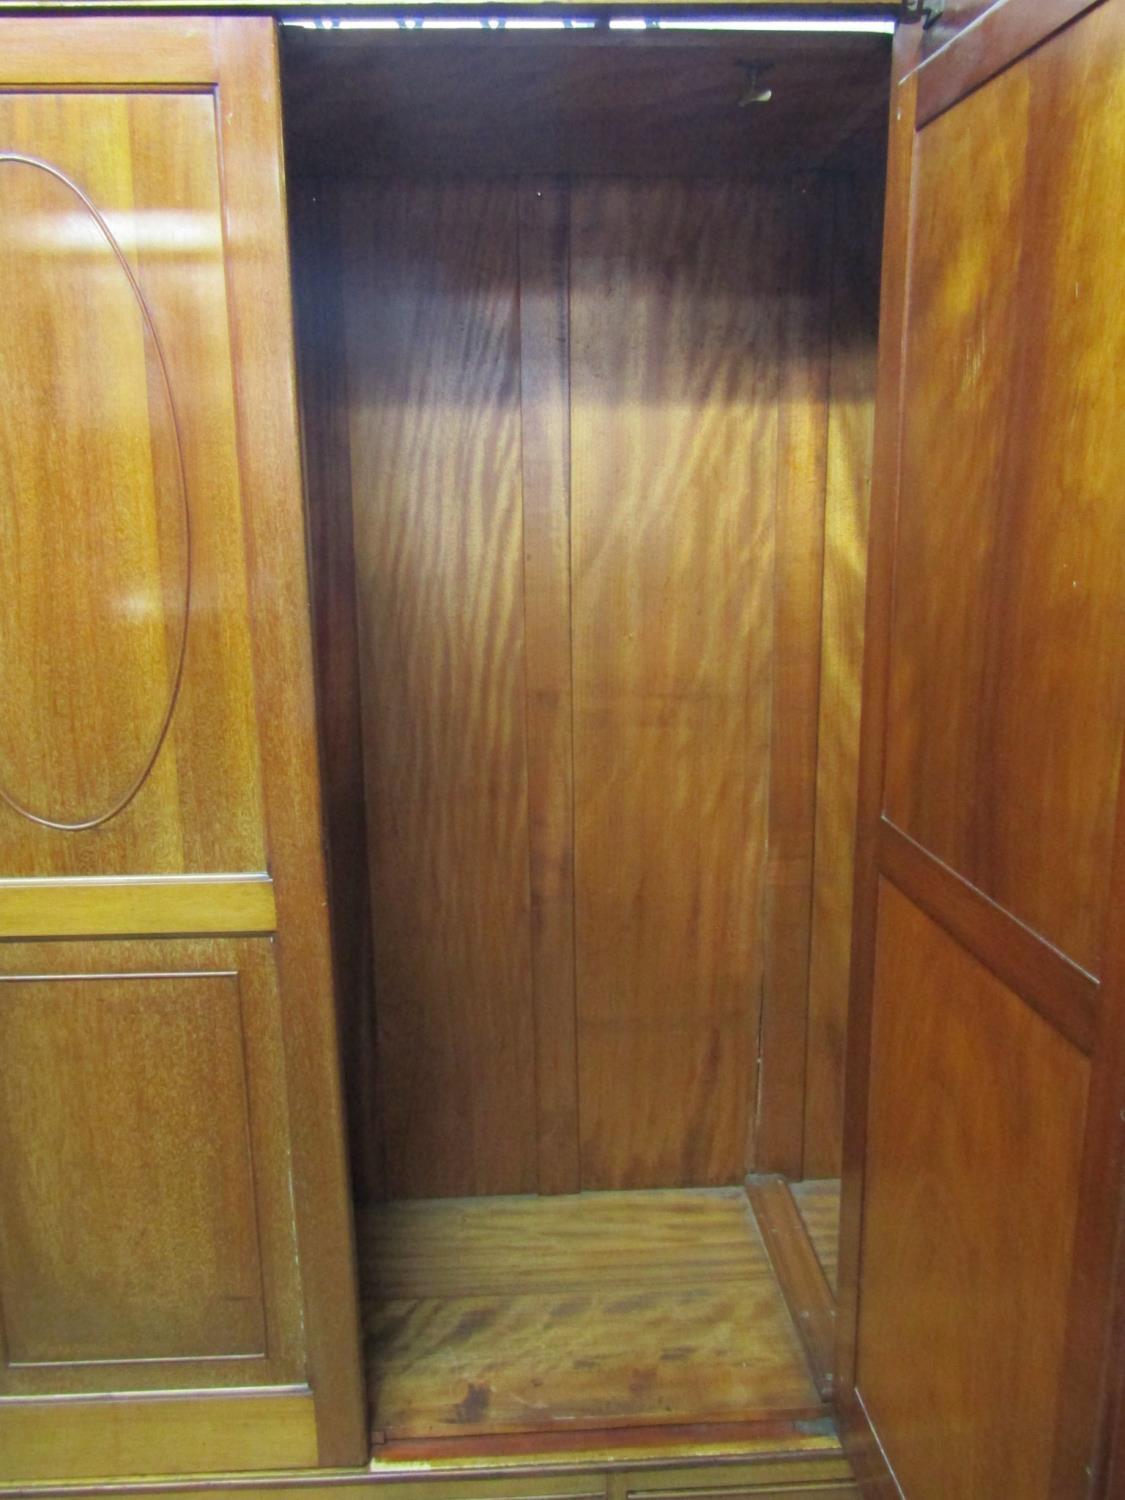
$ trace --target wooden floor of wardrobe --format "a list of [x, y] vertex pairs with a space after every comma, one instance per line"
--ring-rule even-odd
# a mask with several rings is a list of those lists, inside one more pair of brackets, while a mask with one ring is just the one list
[[357, 1221], [374, 1442], [650, 1426], [813, 1419], [825, 1410], [744, 1190], [732, 1188], [406, 1202], [363, 1211]]

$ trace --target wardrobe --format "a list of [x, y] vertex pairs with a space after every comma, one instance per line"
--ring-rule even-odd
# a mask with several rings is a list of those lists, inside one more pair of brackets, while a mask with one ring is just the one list
[[1125, 178], [1125, 3], [823, 4], [216, 7], [0, 15], [0, 1494], [57, 1496], [339, 1489], [412, 1497], [1111, 1496], [1124, 1489], [1120, 1228], [1125, 1161], [1124, 410], [1120, 184]]

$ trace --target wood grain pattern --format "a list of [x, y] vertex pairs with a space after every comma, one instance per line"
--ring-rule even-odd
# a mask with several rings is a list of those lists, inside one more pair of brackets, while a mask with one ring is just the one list
[[[313, 1397], [307, 1390], [268, 1391], [232, 1394], [197, 1393], [190, 1397], [154, 1395], [128, 1401], [99, 1398], [0, 1404], [0, 1482], [17, 1488], [40, 1481], [88, 1481], [90, 1475], [136, 1475], [144, 1473], [175, 1473], [190, 1461], [197, 1472], [255, 1470], [276, 1466], [308, 1469], [316, 1460], [316, 1418]], [[197, 1494], [213, 1493], [201, 1486]]]
[[777, 483], [774, 552], [769, 793], [764, 920], [764, 964], [756, 1128], [752, 1158], [756, 1171], [801, 1176], [803, 1158], [818, 724], [825, 517], [830, 308], [831, 196], [811, 193], [809, 183], [800, 179], [789, 190], [793, 199], [783, 232], [785, 271], [779, 352]]
[[1051, 1484], [1063, 1495], [1080, 1495], [1084, 1484], [1101, 1500], [1112, 1500], [1125, 1482], [1125, 1231], [1125, 932], [1117, 916], [1125, 901], [1125, 771], [1118, 786], [1114, 857], [1109, 879], [1105, 974], [1087, 1112], [1078, 1221], [1069, 1298], [1065, 1358], [1070, 1377], [1061, 1389]]
[[[28, 155], [0, 152], [0, 292], [24, 352], [4, 363], [1, 438], [10, 493], [20, 501], [3, 509], [0, 635], [0, 698], [10, 706], [0, 744], [0, 800], [33, 824], [69, 831], [100, 827], [128, 805], [146, 780], [162, 747], [179, 695], [191, 602], [190, 516], [178, 426], [165, 355], [147, 302], [118, 240], [98, 210], [63, 169]], [[66, 227], [69, 254], [49, 253]], [[45, 349], [45, 358], [28, 359], [27, 348]], [[36, 418], [48, 409], [56, 419], [49, 425]], [[102, 362], [113, 378], [97, 379]]]
[[607, 1295], [588, 1288], [566, 1301], [510, 1294], [501, 1298], [389, 1304], [370, 1320], [372, 1388], [376, 1391], [375, 1423], [389, 1439], [416, 1436], [448, 1437], [484, 1433], [549, 1432], [558, 1428], [596, 1429], [684, 1420], [686, 1415], [700, 1422], [743, 1421], [768, 1417], [811, 1418], [819, 1413], [818, 1397], [793, 1342], [792, 1329], [776, 1288], [765, 1279], [753, 1286], [670, 1288]]
[[[261, 1355], [265, 1341], [237, 975], [202, 974], [175, 976], [5, 979], [0, 985], [0, 1048], [6, 1061], [0, 1088], [0, 1137], [4, 1170], [0, 1265], [6, 1357], [13, 1364], [34, 1366], [148, 1359], [191, 1359]], [[111, 1133], [116, 1147], [105, 1153], [99, 1143]]]
[[0, 1392], [17, 1397], [292, 1383], [302, 1370], [300, 1282], [295, 1267], [277, 981], [268, 940], [216, 940], [5, 943], [0, 948], [0, 1034], [7, 1065], [0, 1080], [0, 1310]]
[[865, 620], [848, 1024], [846, 1036], [845, 1105], [837, 1299], [837, 1399], [842, 1437], [858, 1477], [877, 1490], [879, 1477], [890, 1479], [855, 1385], [856, 1328], [860, 1294], [860, 1261], [870, 1062], [875, 920], [879, 873], [878, 832], [883, 806], [890, 617], [893, 599], [895, 516], [898, 494], [903, 337], [906, 315], [911, 189], [917, 86], [911, 74], [921, 42], [920, 27], [899, 27], [895, 37], [885, 200]]
[[1089, 1071], [1087, 1060], [899, 893], [884, 883], [880, 897], [858, 1363], [859, 1386], [904, 1490], [913, 1496], [1036, 1496], [1048, 1493]]
[[919, 72], [919, 124], [924, 124], [992, 77], [1101, 0], [1040, 0], [1035, 4], [1012, 4], [999, 0], [954, 0], [937, 26], [923, 38], [924, 67]]
[[[1108, 1340], [1108, 1356], [1103, 1363], [1103, 1410], [1099, 1415], [1100, 1431], [1093, 1493], [1103, 1500], [1120, 1493], [1125, 1486], [1125, 1361], [1121, 1356], [1125, 1343], [1125, 1277], [1120, 1248], [1122, 1243], [1119, 1224], [1119, 1236], [1114, 1272], [1114, 1308], [1111, 1334]], [[1061, 1430], [1056, 1440], [1056, 1454], [1070, 1445]], [[1097, 1115], [1096, 1096], [1092, 1101], [1091, 1115]], [[1062, 1414], [1066, 1415], [1066, 1401], [1064, 1397]]]
[[692, 1494], [706, 1494], [713, 1500], [750, 1500], [756, 1496], [776, 1500], [831, 1500], [860, 1500], [860, 1492], [851, 1483], [792, 1487], [788, 1484], [781, 1488], [753, 1486], [749, 1487], [735, 1479], [732, 1484], [708, 1485], [705, 1490], [677, 1488], [655, 1490], [627, 1489], [626, 1496], [651, 1496], [653, 1500], [678, 1500]]
[[[1125, 559], [1125, 515], [1120, 506], [1125, 427], [1112, 376], [1125, 358], [1125, 322], [1105, 315], [1116, 303], [1125, 224], [1106, 209], [1125, 170], [1125, 143], [1118, 128], [1125, 97], [1120, 8], [1102, 7], [927, 126], [919, 133], [912, 308], [908, 345], [886, 807], [893, 822], [1093, 974], [1099, 972], [1105, 888], [1125, 707], [1125, 687], [1116, 646], [1125, 630], [1125, 608], [1118, 585]], [[951, 173], [965, 191], [946, 192]]]
[[[1121, 11], [1105, 4], [981, 87], [968, 30], [899, 90], [896, 101], [877, 469], [859, 871], [843, 1271], [846, 1288], [857, 1287], [857, 1204], [867, 1092], [863, 1077], [877, 870], [916, 846], [879, 829], [884, 725], [901, 735], [898, 773], [914, 754], [908, 800], [961, 802], [944, 826], [978, 863], [975, 882], [1012, 913], [1003, 920], [963, 881], [930, 879], [929, 905], [948, 933], [940, 965], [912, 938], [886, 958], [906, 1070], [870, 1093], [871, 1119], [888, 1119], [884, 1140], [910, 1145], [902, 1117], [922, 1105], [917, 1068], [930, 1067], [941, 1095], [913, 1155], [929, 1163], [937, 1140], [971, 1156], [978, 1173], [946, 1172], [941, 1189], [958, 1188], [949, 1211], [915, 1231], [906, 1195], [917, 1175], [906, 1162], [880, 1191], [883, 1219], [865, 1212], [862, 1314], [882, 1305], [883, 1332], [910, 1256], [927, 1267], [923, 1291], [893, 1309], [908, 1308], [931, 1387], [904, 1393], [894, 1341], [859, 1350], [865, 1385], [848, 1403], [848, 1432], [866, 1427], [864, 1399], [905, 1488], [923, 1493], [1086, 1495], [1101, 1484], [1097, 1430], [1121, 1170], [1119, 840], [1111, 876], [1113, 802], [1119, 795], [1121, 704], [1101, 691], [1121, 637], [1120, 607], [1105, 558], [1119, 543], [1104, 481], [1121, 456], [1120, 427], [1108, 416], [1088, 435], [1077, 393], [1107, 359], [1120, 363], [1118, 299], [1100, 259], [1103, 249], [1120, 258], [1110, 179], [1120, 177]], [[883, 686], [892, 639], [891, 586], [904, 616], [943, 656], [928, 681], [956, 678], [951, 702], [931, 705], [939, 738], [927, 763], [918, 724], [886, 712]], [[892, 576], [900, 456], [905, 547], [941, 534], [947, 586], [922, 601]], [[1042, 43], [1065, 7], [997, 6], [998, 36]], [[943, 57], [942, 77], [960, 84], [915, 137], [914, 97]], [[910, 1023], [906, 994], [931, 991], [925, 1006], [942, 1017], [940, 1042]], [[902, 372], [903, 314], [938, 358]], [[953, 1014], [972, 1005], [971, 1045], [950, 1056]], [[1021, 1075], [988, 1091], [979, 1075], [1017, 1057]], [[907, 704], [929, 668], [911, 639]], [[1071, 1037], [1082, 1014], [1091, 1068], [1047, 1020]], [[1007, 984], [977, 966], [958, 940], [981, 952]], [[960, 1328], [947, 1319], [955, 1289], [966, 1310]], [[995, 1327], [975, 1319], [975, 1296], [987, 1299]], [[968, 593], [973, 636], [968, 652], [960, 633]], [[942, 1233], [951, 1218], [964, 1224], [963, 1245]], [[970, 512], [983, 494], [993, 533]], [[1043, 1152], [1025, 1146], [1028, 1127], [1050, 1144]], [[912, 270], [907, 249], [912, 220], [918, 260]], [[1013, 1409], [1047, 1414], [1015, 1424]], [[1035, 1338], [1043, 1350], [1025, 1358], [1021, 1346]], [[1068, 989], [1076, 1006], [1053, 1010]], [[1002, 69], [1020, 49], [992, 57]], [[1105, 967], [1100, 994], [1088, 977]], [[946, 1344], [929, 1336], [944, 1320]]]
[[214, 21], [204, 16], [178, 18], [178, 25], [169, 28], [165, 17], [100, 17], [96, 27], [67, 28], [65, 45], [45, 53], [44, 40], [48, 33], [41, 18], [5, 17], [4, 78], [14, 86], [111, 87], [134, 88], [143, 72], [145, 82], [153, 86], [213, 87], [218, 69], [218, 47]]
[[221, 933], [272, 933], [277, 925], [273, 885], [266, 876], [173, 876], [83, 880], [49, 879], [22, 881], [0, 880], [0, 938], [37, 938], [78, 936], [130, 936]]
[[645, 1476], [609, 1490], [609, 1500], [641, 1500], [683, 1500], [692, 1495], [708, 1495], [713, 1500], [750, 1500], [754, 1496], [765, 1500], [830, 1500], [859, 1500], [860, 1492], [849, 1481], [820, 1483], [815, 1476], [808, 1484], [786, 1482], [790, 1476], [779, 1474], [780, 1484], [763, 1483], [761, 1474], [753, 1469], [739, 1470], [732, 1465], [728, 1472], [709, 1476], [705, 1481], [702, 1476], [675, 1472]]
[[[1112, 1311], [1115, 1292], [1123, 1283], [1121, 1213], [1125, 1200], [1125, 960], [1125, 771], [1120, 769], [1115, 788], [1099, 787], [1096, 794], [1116, 802], [1111, 861], [1103, 872], [1102, 981], [1080, 1188], [1080, 1206], [1069, 1300], [1065, 1365], [1051, 1482], [1052, 1490], [1067, 1500], [1080, 1495], [1094, 1469], [1094, 1489], [1101, 1484], [1107, 1497], [1115, 1492], [1106, 1454], [1114, 1412], [1106, 1407], [1120, 1363], [1120, 1335], [1113, 1336]], [[1091, 293], [1100, 299], [1100, 313], [1083, 316], [1079, 337], [1109, 345], [1104, 357], [1120, 363], [1125, 325], [1119, 289], [1101, 255], [1113, 256], [1119, 265], [1124, 238], [1113, 185], [1123, 165], [1118, 126], [1125, 103], [1125, 30], [1120, 6], [1106, 4], [1056, 36], [1029, 59], [1049, 81], [1051, 107], [1060, 118], [1060, 142], [1073, 169], [1088, 171], [1060, 236], [1064, 254], [1082, 267], [1093, 257]], [[1119, 476], [1106, 482], [1119, 488], [1125, 457], [1125, 429], [1118, 403], [1116, 428], [1083, 440], [1116, 445], [1104, 463]], [[1122, 670], [1122, 634], [1115, 621], [1111, 647]], [[1087, 523], [1095, 537], [1103, 533], [1098, 517], [1091, 513]], [[1082, 210], [1087, 223], [1072, 223]], [[1118, 1476], [1124, 1467], [1119, 1455], [1115, 1465]]]
[[389, 1204], [364, 1217], [362, 1247], [367, 1293], [381, 1300], [503, 1295], [517, 1285], [523, 1292], [572, 1291], [596, 1272], [600, 1288], [626, 1290], [631, 1286], [672, 1287], [688, 1275], [707, 1281], [735, 1280], [745, 1273], [750, 1217], [742, 1188], [716, 1190], [592, 1193], [551, 1198], [510, 1198], [483, 1203], [476, 1200]]
[[[31, 824], [0, 803], [0, 868], [8, 876], [162, 873], [265, 868], [259, 762], [255, 728], [214, 108], [205, 94], [8, 93], [0, 97], [0, 142], [60, 170], [85, 193], [120, 245], [160, 343], [170, 399], [133, 296], [88, 213], [74, 210], [74, 194], [25, 180], [17, 202], [15, 176], [53, 180], [20, 165], [2, 164], [4, 298], [25, 331], [0, 360], [1, 409], [20, 427], [3, 441], [9, 480], [22, 502], [4, 508], [2, 543], [5, 730], [0, 779], [15, 792], [28, 786], [33, 808], [69, 823], [110, 808], [142, 767], [174, 690], [187, 572], [179, 464], [192, 534], [188, 656], [164, 747], [133, 800], [91, 840]], [[54, 409], [49, 428], [33, 413]], [[58, 497], [44, 511], [35, 495]]]
[[535, 1071], [528, 890], [528, 804], [521, 551], [517, 192], [507, 184], [400, 184], [349, 191], [345, 242], [351, 439], [381, 1088], [387, 1144], [387, 1184], [392, 1197], [528, 1191], [536, 1186]]
[[723, 1192], [619, 1193], [573, 1197], [391, 1205], [364, 1217], [361, 1241], [374, 1428], [387, 1437], [612, 1426], [816, 1412], [819, 1404], [741, 1189]]
[[535, 1020], [538, 1177], [539, 1192], [575, 1192], [580, 1188], [575, 999], [574, 904], [574, 827], [570, 596], [569, 209], [567, 188], [554, 181], [525, 181], [519, 185], [519, 271], [521, 452], [523, 497], [523, 576], [532, 970]]
[[1093, 1052], [1101, 1004], [1100, 985], [1082, 970], [886, 821], [880, 826], [880, 865], [882, 874], [1014, 990], [1082, 1052]]
[[833, 197], [831, 350], [828, 398], [824, 552], [815, 790], [815, 846], [812, 885], [802, 1171], [808, 1177], [840, 1174], [844, 1109], [844, 1066], [850, 963], [868, 518], [871, 479], [880, 244], [883, 200], [882, 162], [879, 170], [838, 181]]
[[[811, 883], [826, 445], [835, 443], [834, 526], [847, 532], [867, 476], [828, 417], [830, 245], [815, 246], [853, 185], [808, 179], [793, 186], [521, 181], [510, 202], [495, 182], [449, 188], [306, 183], [299, 247], [311, 399], [325, 422], [310, 443], [313, 573], [321, 592], [322, 694], [338, 882], [347, 886], [344, 979], [363, 963], [357, 902], [355, 681], [362, 683], [369, 799], [380, 785], [386, 823], [371, 811], [373, 925], [384, 950], [376, 1049], [366, 985], [347, 979], [345, 1022], [354, 1049], [360, 1168], [412, 1137], [387, 1183], [392, 1196], [605, 1185], [736, 1181], [744, 1169], [752, 1116], [767, 781], [776, 775], [776, 871], [784, 862], [789, 962], [778, 962], [767, 1077], [785, 1079], [786, 1129], [800, 1169]], [[488, 685], [475, 761], [508, 766], [499, 801], [441, 809], [431, 790], [455, 777], [440, 745], [467, 717], [476, 673]], [[837, 334], [841, 412], [871, 321], [843, 298]], [[339, 528], [354, 506], [364, 658], [352, 666], [350, 608], [337, 600], [353, 558]], [[440, 542], [447, 511], [472, 525], [464, 494], [495, 500], [494, 531], [457, 545]], [[823, 785], [846, 844], [851, 813], [845, 725]], [[477, 629], [448, 646], [433, 622], [454, 607], [449, 578], [472, 594]], [[847, 214], [840, 279], [849, 279], [871, 224], [861, 200]], [[822, 1121], [839, 1097], [841, 1058], [830, 1042], [817, 1052]], [[772, 579], [778, 483], [784, 484], [784, 578]], [[331, 287], [336, 212], [347, 240], [344, 288]], [[826, 836], [821, 879], [840, 887], [843, 856]], [[582, 1135], [605, 1135], [606, 1160], [577, 1161]], [[474, 442], [489, 443], [496, 482], [474, 469]], [[417, 777], [408, 797], [389, 779], [391, 763]], [[471, 230], [493, 241], [476, 271]], [[617, 229], [636, 216], [625, 267]], [[770, 761], [770, 680], [776, 698], [774, 773]], [[516, 804], [526, 777], [526, 851]], [[664, 320], [665, 278], [675, 285], [672, 321]], [[782, 860], [781, 821], [793, 830], [794, 850]], [[793, 636], [775, 667], [772, 641]], [[463, 324], [438, 319], [456, 304]], [[519, 263], [512, 248], [518, 197]]]
[[236, 121], [228, 117], [223, 136], [224, 217], [241, 474], [245, 492], [258, 726], [263, 751], [265, 807], [280, 937], [274, 950], [280, 985], [280, 1034], [284, 1045], [292, 1183], [302, 1280], [306, 1366], [316, 1405], [318, 1461], [325, 1465], [363, 1462], [367, 1452], [351, 1217], [345, 1156], [338, 1043], [331, 997], [332, 977], [319, 787], [308, 584], [306, 567], [282, 149], [276, 32], [267, 19], [216, 21], [220, 50], [220, 92], [243, 105]]
[[778, 237], [761, 233], [785, 199], [757, 186], [619, 183], [578, 185], [572, 195], [572, 515], [579, 1062], [583, 1181], [587, 1188], [736, 1181], [745, 1161], [762, 959], [760, 926], [768, 782], [774, 468], [777, 453]]
[[1051, 1485], [1062, 1495], [1078, 1497], [1089, 1480], [1089, 1492], [1109, 1499], [1118, 1493], [1125, 1478], [1125, 1366], [1121, 1357], [1125, 1331], [1125, 1079], [1125, 929], [1118, 918], [1125, 902], [1125, 772], [1118, 787], [1114, 858], [1109, 877], [1105, 970], [1087, 1113], [1078, 1222], [1069, 1297], [1065, 1359], [1068, 1376], [1061, 1390]]

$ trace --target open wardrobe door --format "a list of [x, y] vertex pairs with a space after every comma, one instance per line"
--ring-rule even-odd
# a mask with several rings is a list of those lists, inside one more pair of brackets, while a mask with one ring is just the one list
[[921, 1500], [1056, 1500], [1097, 1491], [1101, 1476], [1114, 1242], [1120, 1198], [1125, 1080], [1125, 829], [1119, 792], [1125, 699], [1125, 451], [1120, 376], [1124, 363], [1125, 4], [1010, 0], [991, 6], [951, 3], [937, 26], [900, 28], [892, 106], [865, 684], [841, 1285], [841, 1407], [866, 1490]]
[[0, 20], [0, 971], [0, 1482], [358, 1463], [366, 1454], [321, 847], [274, 29], [268, 18]]

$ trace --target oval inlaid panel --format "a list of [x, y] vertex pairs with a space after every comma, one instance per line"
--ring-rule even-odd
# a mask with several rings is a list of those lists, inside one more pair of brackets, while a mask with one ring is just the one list
[[[126, 808], [153, 768], [172, 719], [183, 666], [190, 598], [190, 522], [182, 459], [168, 371], [138, 275], [107, 222], [78, 185], [50, 163], [0, 152], [0, 504], [0, 799], [16, 812], [46, 826], [74, 831], [96, 827]], [[144, 254], [176, 254], [176, 246], [145, 243]]]

